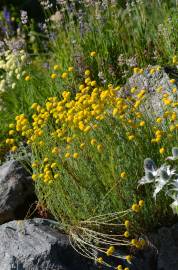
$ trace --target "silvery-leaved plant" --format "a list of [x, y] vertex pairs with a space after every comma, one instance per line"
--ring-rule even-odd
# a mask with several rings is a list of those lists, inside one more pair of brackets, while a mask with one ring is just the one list
[[140, 179], [139, 181], [139, 185], [141, 185], [154, 182], [158, 172], [157, 169], [157, 168], [153, 160], [149, 158], [147, 158], [144, 160], [144, 164], [145, 176]]
[[166, 161], [167, 160], [178, 160], [178, 147], [173, 147], [172, 150], [172, 156], [167, 157]]
[[156, 195], [162, 190], [164, 186], [169, 185], [171, 181], [173, 176], [174, 176], [176, 172], [173, 168], [172, 170], [170, 165], [163, 164], [158, 170], [157, 177], [155, 177], [155, 189], [153, 195], [153, 196], [156, 200]]
[[176, 191], [178, 194], [178, 175], [176, 175], [177, 179], [175, 179], [172, 183], [172, 189], [170, 190]]
[[[177, 174], [175, 169], [171, 169], [171, 166], [166, 164], [161, 165], [161, 167], [157, 168], [153, 160], [147, 157], [144, 161], [144, 165], [145, 175], [138, 182], [138, 186], [146, 184], [153, 183], [154, 187], [153, 197], [155, 200], [157, 195], [164, 187], [165, 194], [170, 197], [174, 200], [172, 204], [170, 206], [172, 207], [173, 211], [173, 212], [178, 214], [178, 174]], [[172, 157], [169, 157], [165, 160], [178, 160], [178, 148], [175, 146], [172, 150]]]
[[169, 196], [174, 200], [173, 202], [170, 206], [172, 209], [174, 214], [178, 214], [178, 191], [176, 195], [175, 193], [173, 194], [171, 195], [173, 196]]

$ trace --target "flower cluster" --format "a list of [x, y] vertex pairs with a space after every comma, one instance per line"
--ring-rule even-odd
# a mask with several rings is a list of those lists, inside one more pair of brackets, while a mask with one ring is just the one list
[[10, 88], [14, 89], [16, 86], [16, 80], [19, 80], [24, 74], [23, 70], [22, 69], [25, 62], [27, 58], [26, 54], [24, 50], [20, 50], [20, 51], [15, 53], [10, 50], [7, 50], [1, 55], [0, 60], [0, 68], [2, 72], [0, 78], [0, 93], [2, 93], [7, 90], [6, 89]]
[[[122, 128], [125, 138], [129, 141], [138, 141], [145, 129], [147, 124], [145, 118], [145, 112], [140, 110], [141, 103], [144, 103], [147, 97], [145, 89], [138, 91], [135, 87], [129, 91], [134, 95], [123, 97], [120, 93], [120, 86], [114, 86], [110, 83], [107, 88], [98, 85], [96, 80], [92, 79], [92, 75], [90, 70], [85, 70], [84, 77], [84, 81], [79, 87], [75, 95], [71, 92], [67, 90], [62, 92], [61, 97], [51, 97], [47, 99], [44, 106], [34, 103], [31, 107], [34, 112], [32, 116], [32, 124], [24, 114], [20, 115], [16, 117], [15, 131], [10, 130], [8, 135], [13, 135], [16, 131], [26, 138], [27, 144], [34, 145], [41, 147], [45, 147], [45, 133], [48, 132], [53, 139], [53, 143], [51, 150], [53, 157], [50, 162], [54, 163], [56, 152], [60, 159], [67, 159], [72, 158], [76, 159], [80, 157], [80, 152], [86, 145], [87, 138], [90, 137], [90, 145], [96, 148], [98, 153], [102, 153], [105, 148], [101, 139], [96, 139], [96, 132], [100, 130], [104, 122], [109, 119], [113, 121], [117, 120]], [[162, 116], [155, 119], [155, 125], [149, 127], [153, 136], [149, 142], [161, 145], [159, 151], [161, 155], [165, 153], [165, 149], [163, 143], [166, 137], [170, 139], [174, 138], [174, 132], [178, 129], [176, 108], [178, 104], [172, 100], [170, 104], [164, 106], [165, 110]], [[74, 67], [69, 67], [68, 70], [58, 75], [57, 71], [60, 69], [59, 65], [54, 65], [54, 73], [50, 74], [52, 79], [60, 78], [64, 80], [67, 78], [69, 73], [74, 71]], [[52, 181], [52, 177], [43, 178], [46, 183], [48, 178], [50, 184]], [[170, 98], [163, 94], [163, 103]], [[164, 118], [167, 122], [167, 126], [162, 125]], [[29, 80], [30, 76], [26, 76], [24, 80]], [[40, 171], [39, 175], [44, 175], [44, 171]], [[144, 72], [137, 68], [136, 72]], [[11, 145], [15, 148], [13, 144], [8, 141], [7, 143]], [[124, 174], [122, 173], [120, 178], [124, 178]], [[74, 146], [74, 151], [72, 151], [72, 143]], [[60, 149], [60, 151], [56, 151], [53, 149]], [[36, 175], [34, 178], [37, 179]]]

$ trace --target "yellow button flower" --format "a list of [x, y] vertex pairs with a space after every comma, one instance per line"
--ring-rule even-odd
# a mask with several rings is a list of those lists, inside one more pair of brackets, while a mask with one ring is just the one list
[[32, 164], [32, 168], [37, 168], [38, 164], [37, 162], [33, 162]]
[[160, 86], [156, 89], [157, 93], [159, 93], [164, 89], [162, 88], [164, 87]]
[[140, 209], [139, 205], [137, 204], [133, 204], [132, 207], [131, 207], [134, 212], [138, 213]]
[[91, 79], [89, 77], [85, 79], [85, 83], [88, 85], [92, 84], [91, 83]]
[[10, 144], [8, 145], [14, 144], [15, 140], [13, 139], [8, 138], [7, 140], [6, 138], [6, 144]]
[[174, 55], [172, 61], [173, 64], [177, 64], [178, 63], [178, 59], [176, 55]]
[[33, 181], [37, 180], [37, 174], [32, 174], [32, 180], [35, 180]]
[[9, 133], [10, 136], [15, 134], [15, 130], [10, 130]]
[[97, 143], [96, 139], [92, 139], [91, 141], [91, 145], [95, 145]]
[[114, 116], [116, 116], [119, 110], [117, 109], [119, 108], [114, 108], [112, 114]]
[[135, 93], [136, 89], [136, 87], [132, 87], [130, 91], [131, 93]]
[[59, 64], [58, 66], [57, 64], [53, 66], [53, 68], [55, 71], [60, 69]]
[[74, 70], [74, 68], [73, 67], [69, 67], [68, 70], [69, 72], [73, 72]]
[[51, 152], [53, 153], [51, 154], [58, 154], [59, 152], [59, 148], [58, 147], [54, 147]]
[[85, 143], [81, 143], [80, 146], [81, 150], [82, 149], [85, 147]]
[[53, 169], [53, 168], [57, 167], [57, 162], [56, 164], [55, 162], [51, 164], [51, 168]]
[[120, 176], [121, 178], [125, 178], [126, 176], [126, 172], [124, 171], [122, 172], [121, 172]]
[[168, 81], [172, 84], [173, 84], [177, 81], [174, 79], [172, 79]]
[[57, 172], [54, 176], [54, 180], [55, 179], [59, 178], [60, 174], [58, 173]]
[[134, 73], [137, 74], [141, 71], [140, 70], [138, 67], [135, 67], [133, 70]]
[[161, 123], [162, 122], [162, 118], [160, 117], [159, 116], [156, 120], [157, 123]]
[[129, 264], [130, 262], [131, 264], [132, 256], [131, 255], [127, 255], [125, 258]]
[[96, 52], [94, 51], [93, 50], [90, 54], [91, 57], [95, 57], [96, 56]]
[[78, 153], [74, 153], [73, 156], [74, 159], [76, 159], [80, 156], [79, 155]]
[[79, 89], [80, 91], [84, 89], [85, 87], [84, 83], [83, 85], [82, 83], [79, 87]]
[[142, 127], [145, 126], [145, 121], [142, 121], [138, 124]]
[[47, 163], [49, 160], [46, 156], [43, 161], [45, 163]]
[[131, 242], [132, 245], [136, 246], [138, 241], [136, 239], [132, 239]]
[[85, 73], [86, 76], [89, 76], [90, 74], [90, 70], [86, 70]]
[[68, 75], [68, 74], [69, 73], [66, 72], [62, 73], [61, 77], [62, 79], [66, 79]]
[[129, 232], [127, 231], [125, 231], [123, 235], [124, 235], [124, 237], [128, 238], [129, 236]]
[[11, 123], [10, 125], [9, 123], [9, 128], [14, 128], [15, 126], [15, 124]]
[[29, 81], [31, 79], [29, 75], [28, 74], [25, 78], [25, 81]]
[[124, 224], [126, 228], [128, 228], [130, 224], [130, 221], [129, 220], [125, 220]]
[[164, 98], [163, 101], [165, 105], [170, 105], [172, 102], [172, 100], [168, 98]]
[[157, 71], [153, 68], [151, 69], [150, 69], [149, 73], [152, 75]]
[[131, 141], [136, 137], [133, 135], [129, 135], [128, 138], [129, 141]]
[[91, 81], [91, 86], [96, 86], [96, 81]]
[[172, 91], [174, 94], [177, 93], [177, 88], [173, 88]]
[[85, 133], [89, 132], [91, 129], [90, 125], [89, 127], [88, 125], [84, 130]]
[[144, 206], [144, 200], [140, 200], [139, 202], [139, 206], [142, 207]]
[[38, 104], [37, 103], [33, 103], [31, 107], [31, 109], [32, 109], [36, 110], [38, 106]]
[[113, 254], [115, 250], [114, 246], [110, 246], [106, 252], [106, 255], [109, 256], [113, 255]]
[[160, 154], [164, 154], [165, 152], [165, 148], [163, 147], [159, 149]]
[[71, 156], [69, 152], [68, 151], [65, 155], [65, 158], [70, 158], [70, 156]]
[[17, 146], [13, 146], [10, 150], [13, 152], [16, 152], [17, 150]]
[[169, 129], [171, 132], [175, 130], [176, 127], [173, 125], [171, 125], [170, 124]]
[[57, 74], [53, 73], [51, 75], [51, 79], [56, 79], [57, 78]]
[[102, 144], [98, 144], [97, 147], [98, 152], [102, 152], [103, 148], [103, 145]]
[[102, 257], [98, 257], [100, 258], [97, 258], [97, 262], [100, 264], [103, 264], [104, 261]]

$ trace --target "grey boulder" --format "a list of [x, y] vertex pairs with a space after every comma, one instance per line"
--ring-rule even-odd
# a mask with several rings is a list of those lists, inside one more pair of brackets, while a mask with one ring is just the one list
[[27, 171], [21, 164], [21, 163], [17, 161], [12, 160], [4, 163], [0, 168], [0, 224], [16, 218], [24, 218], [32, 202], [35, 198], [34, 191], [34, 186], [30, 175]]
[[155, 232], [148, 235], [146, 247], [143, 250], [137, 251], [134, 257], [133, 264], [131, 268], [129, 269], [134, 270], [143, 270], [141, 269], [148, 270], [178, 270], [178, 222], [174, 225], [169, 227], [162, 227]]
[[[163, 114], [163, 108], [165, 107], [162, 101], [163, 94], [168, 94], [171, 99], [176, 101], [176, 96], [177, 95], [172, 93], [172, 88], [176, 88], [178, 92], [178, 71], [176, 74], [176, 71], [172, 72], [167, 69], [162, 68], [159, 70], [157, 70], [158, 66], [148, 66], [148, 67], [144, 69], [143, 73], [139, 74], [138, 73], [134, 74], [129, 78], [128, 79], [126, 83], [122, 88], [120, 92], [121, 97], [122, 96], [130, 96], [137, 97], [141, 90], [145, 90], [145, 97], [143, 105], [140, 107], [143, 113], [146, 110], [151, 119], [153, 115], [154, 112], [156, 118]], [[131, 89], [133, 88], [136, 87], [135, 93], [131, 93]], [[150, 73], [151, 68], [155, 70], [154, 74], [150, 74]], [[170, 81], [171, 79], [175, 79], [175, 83], [172, 84]], [[157, 91], [159, 87], [163, 87], [162, 88], [161, 92]]]
[[160, 228], [157, 232], [151, 235], [150, 239], [155, 246], [157, 247], [158, 251], [157, 266], [157, 270], [177, 270], [178, 268], [178, 223], [170, 227], [164, 227]]
[[85, 258], [80, 255], [74, 250], [70, 244], [68, 236], [59, 232], [57, 228], [57, 222], [50, 220], [36, 218], [31, 220], [13, 221], [7, 223], [0, 226], [0, 270], [10, 270], [14, 269], [23, 270], [29, 269], [30, 270], [98, 270], [97, 266], [91, 261]]
[[[96, 270], [100, 268], [92, 261], [87, 259], [76, 252], [70, 244], [69, 237], [59, 231], [58, 223], [52, 220], [35, 218], [31, 220], [22, 220], [9, 222], [0, 226], [0, 270], [11, 270], [15, 269], [22, 270], [30, 269], [35, 270]], [[132, 265], [129, 265], [129, 269], [134, 270], [178, 270], [178, 224], [177, 224], [169, 228], [164, 227], [158, 230], [156, 233], [149, 235], [149, 244], [146, 248], [135, 253]], [[116, 266], [119, 261], [115, 261]], [[102, 267], [103, 270], [109, 268]]]

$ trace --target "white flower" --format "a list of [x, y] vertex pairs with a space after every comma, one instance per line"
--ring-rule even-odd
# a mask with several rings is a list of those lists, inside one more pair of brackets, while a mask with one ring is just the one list
[[17, 75], [20, 71], [20, 69], [18, 68], [17, 69], [16, 67], [15, 72]]
[[9, 71], [8, 76], [10, 79], [13, 75], [13, 71]]
[[6, 81], [5, 80], [1, 80], [0, 83], [0, 92], [4, 92], [5, 91]]
[[12, 83], [12, 89], [14, 89], [16, 85], [16, 83]]
[[21, 61], [25, 61], [27, 57], [25, 56], [27, 55], [22, 55], [21, 57]]
[[21, 76], [20, 74], [17, 74], [16, 78], [19, 80]]

